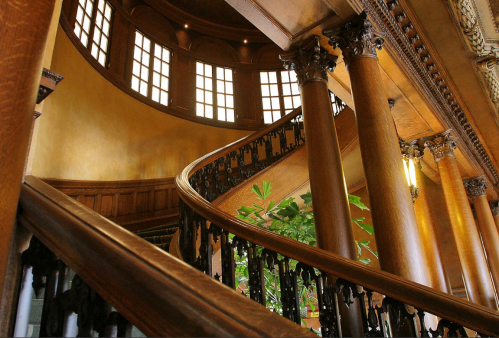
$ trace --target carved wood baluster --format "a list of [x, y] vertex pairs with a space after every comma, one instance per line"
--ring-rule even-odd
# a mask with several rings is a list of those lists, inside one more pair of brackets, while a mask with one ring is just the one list
[[182, 256], [185, 262], [192, 265], [194, 262], [196, 240], [195, 242], [196, 235], [194, 221], [195, 214], [190, 207], [181, 200], [180, 201], [180, 209], [181, 215], [180, 222], [180, 248], [182, 252]]
[[201, 234], [201, 238], [199, 250], [198, 265], [198, 269], [206, 274], [210, 276], [212, 275], [212, 235], [208, 227], [206, 219], [205, 219], [198, 215], [199, 219], [198, 223], [200, 228]]
[[334, 288], [328, 284], [328, 277], [326, 272], [321, 272], [321, 276], [318, 280], [319, 282], [317, 286], [317, 292], [319, 308], [319, 321], [321, 325], [321, 332], [323, 337], [339, 337], [339, 321], [337, 309], [336, 296], [335, 298]]
[[[380, 322], [379, 322], [373, 302], [373, 293], [370, 289], [365, 291], [368, 301], [368, 306], [366, 322], [369, 328], [364, 328], [364, 333], [365, 331], [366, 336], [373, 337], [379, 337], [383, 336], [382, 332], [378, 326]], [[365, 309], [365, 304], [363, 304], [363, 309]]]
[[[382, 304], [385, 313], [387, 313], [389, 318], [389, 327], [397, 332], [402, 329], [405, 323], [409, 322], [410, 327], [402, 332], [401, 333], [405, 335], [409, 335], [409, 331], [413, 336], [417, 336], [418, 334], [415, 321], [416, 314], [414, 313], [410, 314], [405, 304], [387, 297], [385, 297]], [[393, 334], [390, 335], [393, 336]]]
[[285, 257], [284, 259], [278, 261], [279, 271], [279, 277], [281, 292], [281, 301], [283, 308], [283, 316], [297, 323], [297, 324], [301, 324], [301, 319], [299, 305], [299, 301], [297, 284], [297, 280], [295, 271], [291, 271], [289, 267], [289, 259]]
[[288, 150], [287, 139], [286, 131], [284, 127], [282, 127], [278, 132], [279, 136], [280, 146], [280, 156], [284, 155]]
[[250, 292], [250, 298], [256, 301], [265, 306], [266, 305], [265, 290], [265, 284], [263, 266], [263, 261], [261, 257], [257, 254], [257, 245], [251, 244], [248, 248], [248, 265], [249, 279], [248, 284]]
[[425, 318], [425, 312], [419, 309], [417, 309], [417, 315], [419, 319], [420, 331], [420, 336], [423, 337], [429, 337], [429, 333], [426, 327]]
[[272, 160], [273, 162], [273, 157], [274, 157], [273, 153], [272, 134], [267, 134], [264, 141], [265, 147], [266, 159], [267, 163], [271, 163]]
[[222, 251], [221, 255], [222, 263], [222, 283], [226, 285], [235, 289], [235, 266], [234, 253], [234, 249], [229, 240], [229, 233], [227, 230], [223, 230], [223, 232], [221, 235], [221, 249]]
[[118, 312], [117, 319], [117, 337], [131, 337], [131, 334], [133, 326], [127, 319], [120, 314]]

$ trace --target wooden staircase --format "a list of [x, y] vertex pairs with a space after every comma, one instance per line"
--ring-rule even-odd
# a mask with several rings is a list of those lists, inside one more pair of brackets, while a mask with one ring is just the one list
[[179, 229], [179, 222], [177, 221], [166, 224], [142, 230], [136, 231], [134, 233], [148, 242], [168, 252], [174, 235]]

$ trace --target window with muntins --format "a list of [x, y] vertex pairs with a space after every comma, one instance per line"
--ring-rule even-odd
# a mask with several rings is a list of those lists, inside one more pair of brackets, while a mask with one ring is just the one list
[[135, 38], [135, 42], [132, 69], [131, 88], [143, 95], [150, 98], [154, 101], [164, 105], [169, 105], [169, 86], [171, 55], [171, 51], [158, 43], [152, 42], [149, 38], [139, 31], [136, 31]]
[[278, 120], [282, 117], [301, 105], [301, 100], [296, 75], [295, 71], [282, 70], [278, 71], [260, 71], [260, 77], [262, 100], [264, 123], [269, 124]]
[[346, 106], [346, 104], [330, 90], [329, 89], [329, 93], [332, 106], [333, 116], [337, 116]]
[[[84, 46], [89, 49], [92, 55], [101, 65], [105, 67], [108, 59], [108, 53], [110, 37], [110, 31], [113, 12], [112, 6], [105, 0], [79, 0], [75, 24], [74, 32]], [[96, 2], [98, 6], [94, 6]]]
[[233, 77], [234, 70], [230, 68], [214, 66], [197, 60], [196, 65], [196, 115], [202, 117], [213, 119], [220, 121], [235, 122], [234, 96]]

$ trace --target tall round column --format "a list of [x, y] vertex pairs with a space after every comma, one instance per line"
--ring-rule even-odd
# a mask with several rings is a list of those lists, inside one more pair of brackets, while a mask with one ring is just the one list
[[422, 173], [420, 160], [424, 154], [424, 145], [420, 140], [416, 140], [410, 143], [401, 140], [400, 145], [403, 157], [414, 161], [417, 184], [417, 189], [411, 192], [414, 203], [414, 208], [416, 215], [420, 237], [422, 241], [430, 280], [432, 287], [442, 292], [451, 293], [451, 288], [449, 280], [442, 261], [433, 218], [431, 212], [424, 179], [424, 174]]
[[330, 39], [329, 43], [335, 48], [341, 47], [345, 64], [349, 73], [358, 129], [359, 140], [369, 196], [371, 204], [371, 210], [380, 265], [383, 270], [425, 285], [430, 285], [411, 196], [408, 188], [401, 157], [398, 138], [385, 94], [377, 57], [376, 49], [380, 49], [384, 40], [363, 13], [357, 18], [340, 29], [324, 32]]
[[496, 290], [496, 295], [499, 288], [499, 235], [486, 195], [486, 190], [487, 186], [484, 178], [478, 177], [464, 182], [464, 185], [474, 205], [478, 223], [478, 226], [489, 267]]
[[497, 230], [499, 233], [499, 200], [495, 200], [497, 201], [493, 201], [489, 202], [489, 204], [492, 214], [493, 215]]
[[42, 71], [43, 54], [54, 6], [55, 0], [2, 0], [0, 4], [0, 72], [0, 85], [1, 89], [0, 94], [0, 178], [3, 182], [0, 186], [0, 248], [0, 290], [3, 290], [3, 283], [10, 249], [15, 218], [22, 179], [35, 103]]
[[432, 152], [437, 163], [444, 195], [461, 265], [463, 277], [469, 300], [493, 309], [497, 309], [497, 304], [495, 298], [492, 282], [478, 232], [462, 181], [453, 149], [458, 147], [449, 130], [443, 133], [435, 135], [432, 140], [428, 140], [425, 144]]
[[[337, 137], [327, 83], [328, 71], [333, 71], [337, 57], [329, 54], [319, 45], [319, 37], [315, 36], [302, 49], [280, 56], [285, 68], [296, 71], [301, 96], [304, 127], [305, 131], [311, 193], [313, 202], [315, 224], [318, 247], [356, 261], [357, 256], [352, 227], [349, 202], [341, 159], [341, 154]], [[342, 322], [343, 336], [358, 336], [363, 335], [358, 308], [353, 308], [342, 312]], [[344, 306], [340, 303], [340, 309]]]

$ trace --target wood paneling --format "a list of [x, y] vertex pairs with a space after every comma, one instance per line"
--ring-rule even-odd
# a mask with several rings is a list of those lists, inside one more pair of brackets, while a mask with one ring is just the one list
[[178, 212], [179, 200], [173, 178], [121, 181], [86, 181], [51, 179], [42, 179], [47, 183], [91, 209], [130, 230], [139, 230], [173, 221], [178, 218]]

